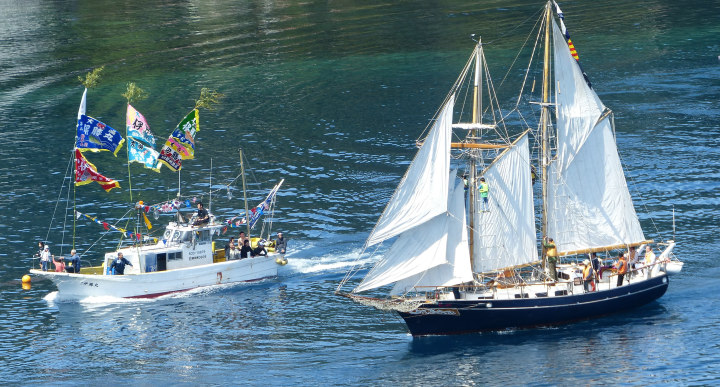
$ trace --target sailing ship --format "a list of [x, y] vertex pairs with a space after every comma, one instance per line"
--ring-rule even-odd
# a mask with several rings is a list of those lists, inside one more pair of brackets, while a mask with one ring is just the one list
[[[669, 285], [667, 264], [674, 262], [674, 240], [658, 243], [645, 239], [625, 178], [615, 140], [613, 114], [598, 97], [582, 69], [557, 3], [548, 1], [540, 19], [536, 49], [543, 52], [542, 100], [529, 102], [540, 108], [539, 125], [512, 136], [498, 102], [481, 40], [477, 39], [472, 55], [419, 142], [419, 150], [366, 241], [363, 251], [392, 239], [392, 244], [359, 282], [355, 279], [351, 292], [342, 290], [364, 268], [357, 267], [347, 273], [335, 292], [356, 302], [399, 313], [413, 336], [438, 335], [550, 326], [609, 314], [646, 304], [663, 296]], [[535, 202], [536, 159], [538, 164], [542, 205]], [[613, 267], [614, 258], [624, 254], [630, 262]], [[457, 100], [472, 100], [472, 109], [459, 108]], [[389, 288], [389, 297], [369, 294]], [[538, 143], [537, 157], [532, 158], [531, 144]], [[520, 97], [528, 87], [527, 70]], [[644, 251], [648, 261], [636, 260]], [[478, 191], [489, 191], [487, 200]]]
[[[262, 237], [264, 230], [270, 236], [270, 228], [261, 230], [256, 237], [251, 237], [251, 231], [262, 215], [273, 212], [277, 192], [282, 184], [282, 179], [257, 206], [249, 210], [246, 195], [244, 201], [245, 213], [225, 221], [218, 220], [211, 211], [183, 217], [181, 210], [197, 205], [195, 198], [181, 197], [179, 184], [176, 199], [152, 205], [138, 201], [134, 206], [136, 226], [132, 231], [104, 221], [75, 209], [74, 227], [76, 219], [88, 219], [102, 226], [109, 232], [119, 232], [121, 237], [118, 248], [104, 254], [98, 265], [63, 271], [31, 269], [30, 274], [49, 279], [57, 286], [59, 300], [80, 300], [88, 297], [109, 296], [117, 298], [152, 298], [197, 288], [256, 281], [277, 277], [278, 267], [288, 263], [283, 254], [275, 251], [272, 241], [268, 242]], [[158, 172], [160, 168], [159, 160], [179, 174], [182, 160], [194, 156], [195, 133], [199, 128], [199, 113], [197, 107], [181, 121], [160, 152], [154, 150], [155, 141], [144, 118], [128, 103], [127, 123], [128, 161], [137, 161]], [[119, 183], [98, 173], [97, 168], [86, 159], [80, 150], [109, 150], [116, 154], [124, 140], [118, 132], [101, 122], [85, 115], [87, 89], [85, 89], [78, 115], [78, 134], [74, 151], [75, 186], [97, 181], [106, 191], [119, 187]], [[265, 246], [265, 255], [258, 254], [238, 259], [239, 254], [226, 254], [225, 246], [217, 248], [215, 239], [228, 231], [236, 233], [238, 229], [246, 233], [252, 247]], [[148, 213], [154, 214], [156, 221], [162, 212], [173, 216], [161, 235], [153, 237]], [[124, 273], [116, 272], [112, 264], [120, 255], [129, 263], [124, 268]], [[241, 175], [245, 194], [245, 175], [241, 152]], [[228, 184], [228, 198], [232, 197]], [[199, 221], [200, 215], [207, 221]]]

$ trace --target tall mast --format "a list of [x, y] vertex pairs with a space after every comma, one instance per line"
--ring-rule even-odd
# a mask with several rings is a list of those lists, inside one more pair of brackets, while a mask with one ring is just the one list
[[[469, 223], [468, 243], [470, 254], [470, 258], [471, 270], [474, 271], [473, 265], [474, 259], [475, 204], [476, 170], [476, 161], [474, 157], [474, 152], [470, 152], [470, 173], [468, 181], [469, 203]], [[479, 37], [475, 51], [475, 69], [473, 97], [472, 123], [477, 125], [481, 120], [481, 105], [482, 101], [480, 93], [480, 85], [482, 81], [480, 60], [481, 58], [481, 40]], [[478, 137], [477, 129], [473, 129], [469, 132], [471, 137]]]
[[250, 216], [248, 206], [246, 191], [246, 182], [244, 169], [243, 156], [242, 149], [239, 150], [241, 165], [241, 171], [243, 186], [243, 191], [245, 211], [245, 217], [247, 229], [246, 237], [250, 240]]
[[[549, 1], [546, 6], [545, 15], [545, 31], [544, 58], [541, 112], [541, 127], [542, 149], [541, 161], [542, 175], [542, 220], [541, 229], [543, 238], [547, 236], [547, 214], [548, 166], [550, 157], [548, 127], [549, 119], [549, 93], [550, 71], [550, 36], [551, 14], [551, 4]], [[543, 253], [543, 264], [545, 267], [546, 257]]]

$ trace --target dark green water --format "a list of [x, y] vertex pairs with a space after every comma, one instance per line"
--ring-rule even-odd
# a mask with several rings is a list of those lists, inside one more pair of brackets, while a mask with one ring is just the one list
[[[0, 182], [5, 218], [0, 224], [0, 315], [1, 380], [9, 383], [98, 384], [108, 381], [138, 384], [161, 382], [199, 384], [385, 384], [426, 385], [509, 384], [718, 384], [718, 293], [717, 233], [720, 179], [720, 4], [716, 1], [641, 1], [576, 1], [560, 3], [584, 67], [603, 102], [614, 111], [618, 143], [638, 213], [649, 238], [678, 240], [677, 254], [687, 262], [683, 273], [673, 278], [668, 293], [656, 303], [628, 314], [552, 329], [450, 338], [410, 339], [399, 318], [336, 298], [331, 293], [353, 261], [414, 153], [414, 144], [472, 51], [471, 33], [482, 35], [495, 80], [502, 103], [513, 106], [526, 62], [524, 58], [507, 71], [534, 23], [543, 2], [520, 1], [282, 2], [3, 1], [0, 5], [0, 124], [2, 135]], [[278, 281], [148, 302], [54, 303], [52, 284], [39, 282], [23, 292], [18, 279], [28, 271], [36, 241], [47, 237], [49, 221], [63, 219], [64, 206], [53, 212], [72, 149], [76, 111], [83, 90], [76, 78], [98, 66], [106, 66], [99, 86], [88, 93], [87, 113], [120, 130], [124, 126], [126, 82], [135, 82], [151, 96], [133, 105], [146, 116], [158, 139], [163, 139], [193, 106], [201, 87], [216, 89], [227, 96], [215, 112], [202, 111], [195, 158], [183, 164], [183, 193], [207, 199], [211, 162], [215, 213], [222, 215], [238, 207], [239, 186], [233, 186], [234, 200], [224, 197], [224, 188], [239, 172], [238, 148], [243, 147], [249, 160], [252, 202], [258, 200], [279, 178], [285, 178], [274, 225], [291, 238], [291, 263]], [[88, 156], [103, 174], [119, 180], [123, 188], [107, 194], [92, 184], [78, 189], [80, 210], [114, 221], [127, 211], [130, 196], [122, 149], [117, 159], [105, 153]], [[178, 176], [165, 170], [160, 175], [133, 164], [133, 199], [154, 203], [176, 196]], [[108, 239], [92, 245], [103, 231], [95, 224], [79, 223], [77, 244], [96, 253], [117, 243]], [[61, 235], [50, 237], [58, 251]]]

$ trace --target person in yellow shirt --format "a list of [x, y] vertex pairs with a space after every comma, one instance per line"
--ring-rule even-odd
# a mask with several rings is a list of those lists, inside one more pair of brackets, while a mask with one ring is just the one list
[[556, 283], [558, 279], [557, 276], [556, 264], [557, 262], [557, 254], [556, 247], [552, 238], [548, 238], [547, 236], [543, 238], [543, 246], [545, 250], [545, 254], [547, 258], [548, 268], [550, 275], [553, 279]]

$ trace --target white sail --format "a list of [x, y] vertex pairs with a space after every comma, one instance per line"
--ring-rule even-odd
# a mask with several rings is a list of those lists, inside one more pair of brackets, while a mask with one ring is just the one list
[[390, 294], [395, 295], [404, 294], [416, 287], [421, 292], [423, 287], [432, 286], [449, 286], [456, 285], [471, 281], [473, 279], [468, 246], [468, 238], [465, 217], [465, 210], [464, 185], [461, 181], [450, 193], [448, 206], [449, 216], [445, 218], [448, 233], [445, 254], [447, 262], [440, 264], [425, 271], [396, 282]]
[[486, 272], [506, 267], [528, 263], [538, 260], [535, 223], [528, 135], [524, 134], [515, 143], [496, 159], [483, 174], [489, 187], [489, 212], [480, 212], [481, 206], [476, 204], [474, 239], [474, 256], [473, 267], [476, 272]]
[[454, 95], [452, 95], [443, 108], [431, 130], [377, 223], [367, 242], [367, 246], [371, 246], [400, 234], [429, 220], [438, 215], [446, 212], [449, 187], [450, 151], [451, 142]]
[[555, 77], [557, 86], [557, 157], [550, 166], [548, 178], [548, 235], [553, 238], [560, 252], [644, 241], [644, 236], [634, 209], [622, 168], [616, 146], [609, 114], [602, 115], [606, 109], [596, 94], [587, 84], [577, 62], [572, 56], [565, 39], [553, 20]]

